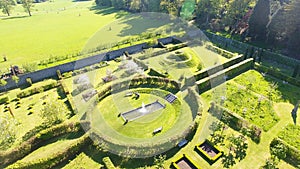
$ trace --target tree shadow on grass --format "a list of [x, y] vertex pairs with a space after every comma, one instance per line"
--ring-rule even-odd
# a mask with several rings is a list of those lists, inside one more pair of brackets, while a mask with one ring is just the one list
[[0, 19], [2, 20], [6, 20], [17, 19], [26, 18], [30, 16], [13, 16], [11, 17], [7, 17]]
[[293, 85], [288, 84], [284, 84], [283, 81], [270, 76], [266, 76], [264, 79], [270, 83], [276, 83], [278, 87], [277, 88], [277, 92], [278, 90], [283, 100], [288, 102], [294, 105], [297, 104], [298, 100], [300, 100], [300, 88]]
[[116, 17], [118, 19], [123, 17], [129, 14], [127, 12], [118, 10], [112, 7], [100, 7], [96, 5], [94, 7], [93, 5], [90, 9], [92, 12], [93, 10], [95, 14], [101, 15], [105, 15], [116, 14], [115, 18]]

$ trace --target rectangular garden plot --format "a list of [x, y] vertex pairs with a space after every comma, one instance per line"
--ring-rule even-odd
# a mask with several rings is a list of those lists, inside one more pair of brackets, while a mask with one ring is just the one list
[[172, 162], [172, 167], [178, 169], [199, 169], [201, 168], [197, 166], [189, 157], [184, 154], [183, 155], [183, 156], [176, 161], [174, 162]]
[[221, 157], [223, 153], [209, 141], [207, 140], [206, 140], [200, 144], [196, 146], [195, 145], [195, 149], [201, 157], [203, 157], [209, 164], [213, 164], [215, 162]]

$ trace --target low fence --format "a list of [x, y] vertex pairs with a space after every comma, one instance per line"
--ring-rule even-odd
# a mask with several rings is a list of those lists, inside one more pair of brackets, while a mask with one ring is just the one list
[[[7, 84], [5, 86], [1, 86], [0, 88], [0, 92], [16, 88], [23, 85], [27, 84], [26, 79], [30, 77], [33, 83], [41, 81], [45, 79], [56, 77], [57, 77], [57, 70], [60, 70], [61, 74], [82, 68], [88, 66], [98, 63], [102, 61], [112, 60], [113, 59], [119, 57], [124, 54], [125, 51], [131, 54], [135, 53], [140, 52], [145, 48], [147, 47], [147, 43], [143, 43], [141, 44], [135, 45], [128, 47], [108, 52], [85, 58], [75, 61], [70, 62], [60, 65], [40, 70], [26, 74], [23, 74], [19, 76], [19, 80], [16, 84], [11, 78], [7, 80]], [[158, 39], [158, 42], [160, 42], [164, 44], [168, 44], [173, 42], [174, 37], [168, 37], [164, 38]]]

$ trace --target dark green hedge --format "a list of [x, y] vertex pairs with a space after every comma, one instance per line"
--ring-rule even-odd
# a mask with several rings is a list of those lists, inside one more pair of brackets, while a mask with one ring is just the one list
[[[199, 92], [203, 92], [208, 90], [211, 89], [212, 86], [216, 86], [224, 82], [225, 82], [225, 77], [228, 79], [233, 78], [239, 74], [244, 72], [252, 68], [253, 63], [253, 59], [248, 59], [246, 60], [241, 62], [225, 69], [223, 72], [219, 72], [212, 75], [208, 77], [203, 78], [195, 83], [198, 86]], [[204, 72], [202, 75], [198, 74], [198, 76], [204, 76]], [[206, 71], [209, 72], [210, 72], [210, 70]]]
[[300, 79], [297, 79], [282, 73], [274, 69], [261, 65], [256, 63], [254, 66], [255, 69], [261, 72], [267, 73], [268, 74], [274, 77], [285, 81], [296, 86], [300, 87]]
[[166, 50], [170, 52], [173, 51], [186, 47], [187, 47], [187, 43], [179, 43], [181, 44], [177, 44], [166, 48]]
[[68, 159], [73, 156], [80, 151], [80, 149], [84, 147], [84, 146], [92, 143], [92, 142], [87, 134], [85, 135], [77, 140], [77, 141], [73, 143], [67, 148], [64, 151], [60, 152], [57, 153], [50, 156], [45, 159], [40, 159], [34, 160], [30, 162], [17, 162], [12, 165], [8, 166], [7, 169], [36, 169], [47, 168], [51, 168]]
[[7, 102], [8, 100], [9, 102], [9, 97], [7, 96], [3, 96], [1, 97], [0, 98], [0, 104], [3, 104]]
[[0, 152], [0, 159], [1, 163], [0, 164], [0, 168], [2, 168], [17, 161], [18, 160], [24, 157], [36, 149], [44, 142], [52, 138], [60, 136], [65, 134], [72, 133], [83, 132], [82, 125], [87, 125], [88, 122], [75, 122], [77, 123], [71, 122], [66, 122], [58, 125], [41, 131], [18, 146], [13, 149], [7, 150], [9, 151]]
[[106, 168], [107, 169], [115, 169], [115, 167], [110, 158], [108, 157], [104, 157], [102, 160]]
[[221, 70], [223, 70], [227, 68], [236, 64], [237, 64], [243, 60], [243, 55], [238, 55], [240, 56], [237, 56], [222, 64], [223, 65], [219, 65], [209, 68], [211, 69], [205, 69], [199, 72], [194, 76], [196, 80], [199, 80], [209, 76], [210, 75], [211, 75]]
[[32, 88], [32, 87], [29, 88], [24, 90], [17, 94], [17, 97], [20, 98], [28, 97], [34, 94], [40, 93], [44, 91], [49, 90], [58, 86], [59, 86], [59, 83], [56, 81], [50, 83], [45, 85]]

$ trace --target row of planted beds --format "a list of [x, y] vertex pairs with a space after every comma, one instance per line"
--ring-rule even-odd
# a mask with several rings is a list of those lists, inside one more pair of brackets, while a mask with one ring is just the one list
[[[196, 145], [194, 150], [203, 158], [210, 164], [212, 164], [218, 160], [223, 154], [223, 152], [217, 147], [213, 145], [213, 143], [207, 140], [206, 140], [201, 143], [197, 145]], [[172, 162], [171, 167], [177, 169], [200, 169], [201, 167], [196, 164], [188, 155], [184, 154], [178, 158], [178, 160]]]

